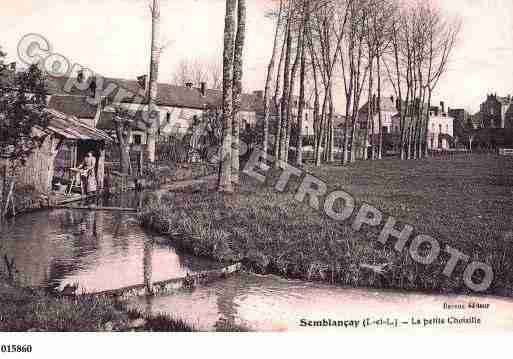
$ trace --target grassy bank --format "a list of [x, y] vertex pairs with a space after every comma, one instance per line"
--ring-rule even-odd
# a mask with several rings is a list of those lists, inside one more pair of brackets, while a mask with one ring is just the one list
[[135, 311], [127, 310], [123, 303], [111, 299], [89, 296], [85, 297], [54, 297], [38, 291], [18, 288], [0, 281], [0, 331], [97, 331], [129, 331], [133, 330], [156, 331], [192, 331], [193, 327], [182, 321], [173, 319], [167, 316], [162, 315], [150, 317], [146, 317]]
[[[272, 188], [279, 173], [274, 173], [265, 185], [243, 175], [239, 192], [232, 196], [223, 196], [208, 190], [187, 194], [167, 194], [160, 199], [150, 198], [146, 201], [147, 212], [142, 220], [146, 226], [168, 234], [182, 246], [197, 255], [207, 256], [220, 261], [240, 260], [255, 271], [262, 273], [274, 272], [289, 277], [330, 281], [353, 286], [421, 290], [445, 293], [464, 293], [468, 291], [461, 278], [464, 267], [458, 267], [450, 279], [441, 274], [448, 258], [443, 254], [430, 266], [417, 264], [405, 253], [397, 253], [391, 244], [382, 245], [375, 240], [379, 229], [354, 232], [349, 225], [350, 221], [338, 223], [294, 199], [299, 182], [295, 180], [291, 181], [285, 193], [278, 193]], [[513, 160], [492, 155], [459, 155], [451, 157], [440, 157], [423, 161], [401, 161], [393, 159], [371, 162], [359, 162], [348, 167], [326, 166], [319, 169], [310, 167], [305, 169], [328, 183], [329, 189], [341, 188], [352, 194], [358, 203], [366, 202], [395, 217], [400, 224], [408, 223], [414, 226], [416, 232], [431, 235], [444, 244], [448, 244], [475, 259], [490, 264], [496, 273], [490, 293], [511, 295], [513, 284], [513, 233], [512, 216]], [[361, 264], [378, 265], [387, 264], [388, 271], [381, 274], [362, 268]]]

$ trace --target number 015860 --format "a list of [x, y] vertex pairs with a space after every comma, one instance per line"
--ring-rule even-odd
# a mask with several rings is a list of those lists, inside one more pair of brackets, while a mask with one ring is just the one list
[[0, 345], [0, 352], [3, 353], [28, 353], [32, 352], [32, 346], [30, 345]]

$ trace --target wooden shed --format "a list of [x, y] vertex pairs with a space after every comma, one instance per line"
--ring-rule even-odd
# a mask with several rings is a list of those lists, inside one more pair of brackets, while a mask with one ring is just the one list
[[[92, 151], [97, 160], [96, 176], [99, 190], [103, 190], [105, 166], [105, 146], [113, 140], [109, 135], [98, 129], [89, 126], [75, 118], [55, 110], [48, 109], [49, 119], [48, 126], [44, 129], [37, 127], [33, 129], [36, 135], [42, 139], [42, 144], [28, 159], [26, 165], [21, 168], [17, 176], [19, 182], [34, 186], [39, 192], [47, 194], [51, 192], [57, 165], [63, 173], [62, 175], [68, 178], [72, 176], [68, 169], [75, 167], [88, 151]], [[64, 153], [66, 159], [58, 165], [56, 162], [56, 156]]]

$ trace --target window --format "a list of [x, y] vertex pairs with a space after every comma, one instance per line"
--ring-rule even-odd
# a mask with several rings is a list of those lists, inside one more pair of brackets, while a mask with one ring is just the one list
[[382, 133], [384, 134], [388, 134], [388, 127], [387, 126], [383, 126], [382, 129]]
[[137, 134], [135, 135], [133, 135], [133, 141], [135, 145], [141, 145], [142, 141], [142, 136]]
[[166, 118], [167, 123], [170, 123], [171, 119], [171, 114], [172, 113], [168, 112], [167, 111]]

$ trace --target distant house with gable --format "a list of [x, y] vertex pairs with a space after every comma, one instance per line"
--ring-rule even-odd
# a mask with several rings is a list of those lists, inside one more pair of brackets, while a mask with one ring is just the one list
[[[367, 128], [368, 118], [368, 113], [370, 106], [374, 106], [372, 122], [369, 125], [369, 136], [377, 136], [380, 132], [385, 136], [393, 136], [397, 138], [401, 133], [400, 118], [397, 99], [392, 96], [388, 98], [382, 97], [379, 108], [376, 99], [373, 105], [367, 102], [360, 108], [358, 116], [359, 128], [363, 130]], [[445, 103], [441, 101], [440, 106], [431, 106], [429, 110], [428, 139], [428, 149], [449, 149], [453, 141], [454, 133], [454, 118], [446, 112]], [[379, 112], [381, 112], [381, 127], [379, 121]], [[410, 123], [410, 119], [406, 117], [406, 124]]]

